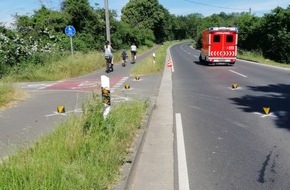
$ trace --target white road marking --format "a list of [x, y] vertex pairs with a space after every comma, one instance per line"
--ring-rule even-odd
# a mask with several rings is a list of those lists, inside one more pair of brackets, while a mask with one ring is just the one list
[[[111, 92], [112, 92], [112, 89], [118, 88], [121, 87], [121, 85], [123, 85], [124, 83], [129, 77], [123, 77], [118, 83], [115, 84], [111, 89]], [[114, 90], [113, 91], [114, 91]]]
[[53, 114], [44, 115], [47, 117], [55, 116], [58, 115], [67, 116], [68, 113], [82, 113], [83, 112], [81, 108], [79, 108], [74, 110], [68, 111], [67, 111], [64, 113], [59, 113], [55, 111], [54, 110]]
[[241, 76], [247, 78], [247, 76], [232, 70], [228, 70], [231, 72]]
[[272, 117], [277, 118], [277, 115], [276, 114], [272, 112], [268, 114], [264, 114], [257, 112], [255, 112], [253, 113], [259, 115], [263, 118], [268, 117]]
[[118, 96], [112, 96], [111, 99], [113, 102], [120, 102], [129, 101], [129, 98], [128, 97]]
[[73, 87], [70, 89], [76, 90], [74, 89], [79, 89], [94, 88], [102, 85], [98, 82], [96, 81], [84, 81], [86, 82], [81, 82], [77, 87]]
[[227, 88], [230, 90], [234, 90], [232, 91], [237, 90], [242, 90], [244, 88], [240, 87], [235, 88], [229, 87]]
[[254, 64], [267, 67], [276, 68], [274, 69], [288, 70], [289, 72], [290, 68], [286, 68], [273, 65], [270, 65], [262, 63], [251, 61], [240, 59], [238, 59], [239, 61], [250, 64]]
[[188, 174], [186, 157], [186, 153], [185, 149], [183, 131], [181, 115], [180, 113], [176, 113], [176, 125], [177, 147], [178, 165], [178, 175], [179, 189], [182, 190], [188, 190], [190, 189], [189, 186]]

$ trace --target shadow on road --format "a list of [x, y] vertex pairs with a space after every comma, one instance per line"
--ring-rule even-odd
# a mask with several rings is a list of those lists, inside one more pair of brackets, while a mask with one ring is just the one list
[[198, 61], [193, 61], [193, 63], [194, 63], [201, 66], [214, 67], [231, 67], [234, 65], [227, 65], [226, 63], [222, 64], [224, 63], [216, 64], [211, 64], [205, 63]]
[[279, 128], [287, 128], [290, 132], [290, 85], [282, 84], [273, 84], [265, 86], [248, 86], [247, 89], [257, 92], [260, 96], [247, 95], [240, 98], [230, 98], [236, 105], [239, 105], [242, 110], [246, 112], [263, 112], [263, 107], [270, 107], [270, 112], [275, 114], [277, 117], [275, 120], [276, 126]]

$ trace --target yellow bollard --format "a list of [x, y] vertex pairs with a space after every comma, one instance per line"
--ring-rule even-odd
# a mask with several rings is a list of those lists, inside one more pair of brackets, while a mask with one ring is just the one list
[[270, 112], [270, 107], [263, 107], [263, 110], [266, 115], [268, 115]]
[[232, 88], [235, 89], [238, 87], [238, 84], [234, 83], [233, 85], [232, 83]]
[[62, 104], [62, 106], [58, 106], [57, 109], [57, 113], [65, 113], [65, 108]]
[[125, 84], [125, 89], [130, 89], [130, 85], [129, 84]]

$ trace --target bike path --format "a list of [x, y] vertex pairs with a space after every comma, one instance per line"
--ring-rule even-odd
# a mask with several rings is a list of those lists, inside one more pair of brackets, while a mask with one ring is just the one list
[[[45, 82], [21, 83], [18, 84], [19, 87], [28, 92], [28, 97], [26, 100], [17, 102], [16, 104], [4, 110], [0, 110], [0, 158], [4, 159], [22, 147], [26, 147], [38, 140], [42, 136], [52, 132], [59, 123], [73, 113], [81, 113], [82, 104], [86, 101], [93, 91], [94, 92], [101, 93], [100, 84], [100, 79], [101, 75], [106, 75], [111, 78], [111, 86], [117, 89], [122, 88], [120, 81], [124, 82], [132, 77], [129, 73], [130, 69], [133, 65], [129, 64], [125, 67], [122, 67], [120, 63], [115, 64], [115, 70], [111, 73], [106, 73], [104, 68], [80, 77], [61, 81]], [[153, 54], [151, 53], [157, 49], [153, 49], [137, 57], [137, 61], [140, 61], [148, 56]], [[65, 113], [57, 113], [57, 106], [65, 106]], [[119, 102], [125, 98], [117, 97]]]
[[[131, 99], [144, 99], [148, 101], [150, 106], [142, 127], [135, 140], [132, 155], [128, 155], [129, 162], [123, 166], [123, 175], [121, 179], [114, 189], [169, 189], [173, 189], [173, 134], [172, 101], [171, 68], [164, 67], [164, 73], [140, 76], [140, 80], [136, 80], [135, 76], [130, 76], [129, 71], [132, 66], [130, 63], [123, 67], [119, 64], [114, 64], [114, 72], [110, 73], [105, 73], [105, 68], [83, 76], [68, 80], [52, 82], [26, 83], [19, 84], [20, 87], [28, 91], [30, 97], [26, 100], [6, 110], [0, 111], [0, 157], [4, 157], [13, 153], [20, 147], [27, 146], [37, 140], [40, 136], [45, 135], [53, 131], [59, 122], [65, 119], [70, 113], [81, 113], [81, 109], [82, 103], [86, 101], [89, 96], [94, 90], [100, 91], [100, 76], [105, 75], [111, 78], [111, 99], [112, 105], [116, 104], [121, 101], [127, 101]], [[57, 105], [65, 105], [66, 113], [60, 114], [56, 112]], [[148, 56], [151, 56], [153, 51], [146, 52], [148, 53], [137, 57], [137, 63]], [[124, 87], [125, 83], [130, 85], [129, 90]]]

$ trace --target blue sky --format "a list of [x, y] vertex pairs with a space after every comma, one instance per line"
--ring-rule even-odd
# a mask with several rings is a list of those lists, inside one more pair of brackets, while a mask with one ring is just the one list
[[[261, 16], [265, 13], [269, 13], [273, 9], [278, 6], [285, 8], [290, 4], [290, 0], [224, 0], [161, 0], [158, 2], [172, 14], [179, 15], [185, 15], [193, 13], [199, 13], [204, 16], [208, 16], [215, 13], [226, 12], [224, 13], [238, 12], [242, 12], [249, 11], [250, 7], [252, 13], [258, 16]], [[29, 15], [33, 14], [33, 11], [39, 9], [42, 3], [47, 7], [56, 10], [60, 9], [60, 4], [63, 0], [0, 0], [0, 21], [6, 25], [10, 25], [9, 24], [14, 21], [11, 15], [17, 14], [24, 15]], [[108, 0], [109, 4], [109, 9], [114, 9], [120, 14], [122, 7], [130, 0]], [[89, 0], [89, 1], [93, 7], [97, 2], [100, 8], [104, 8], [104, 0]]]

